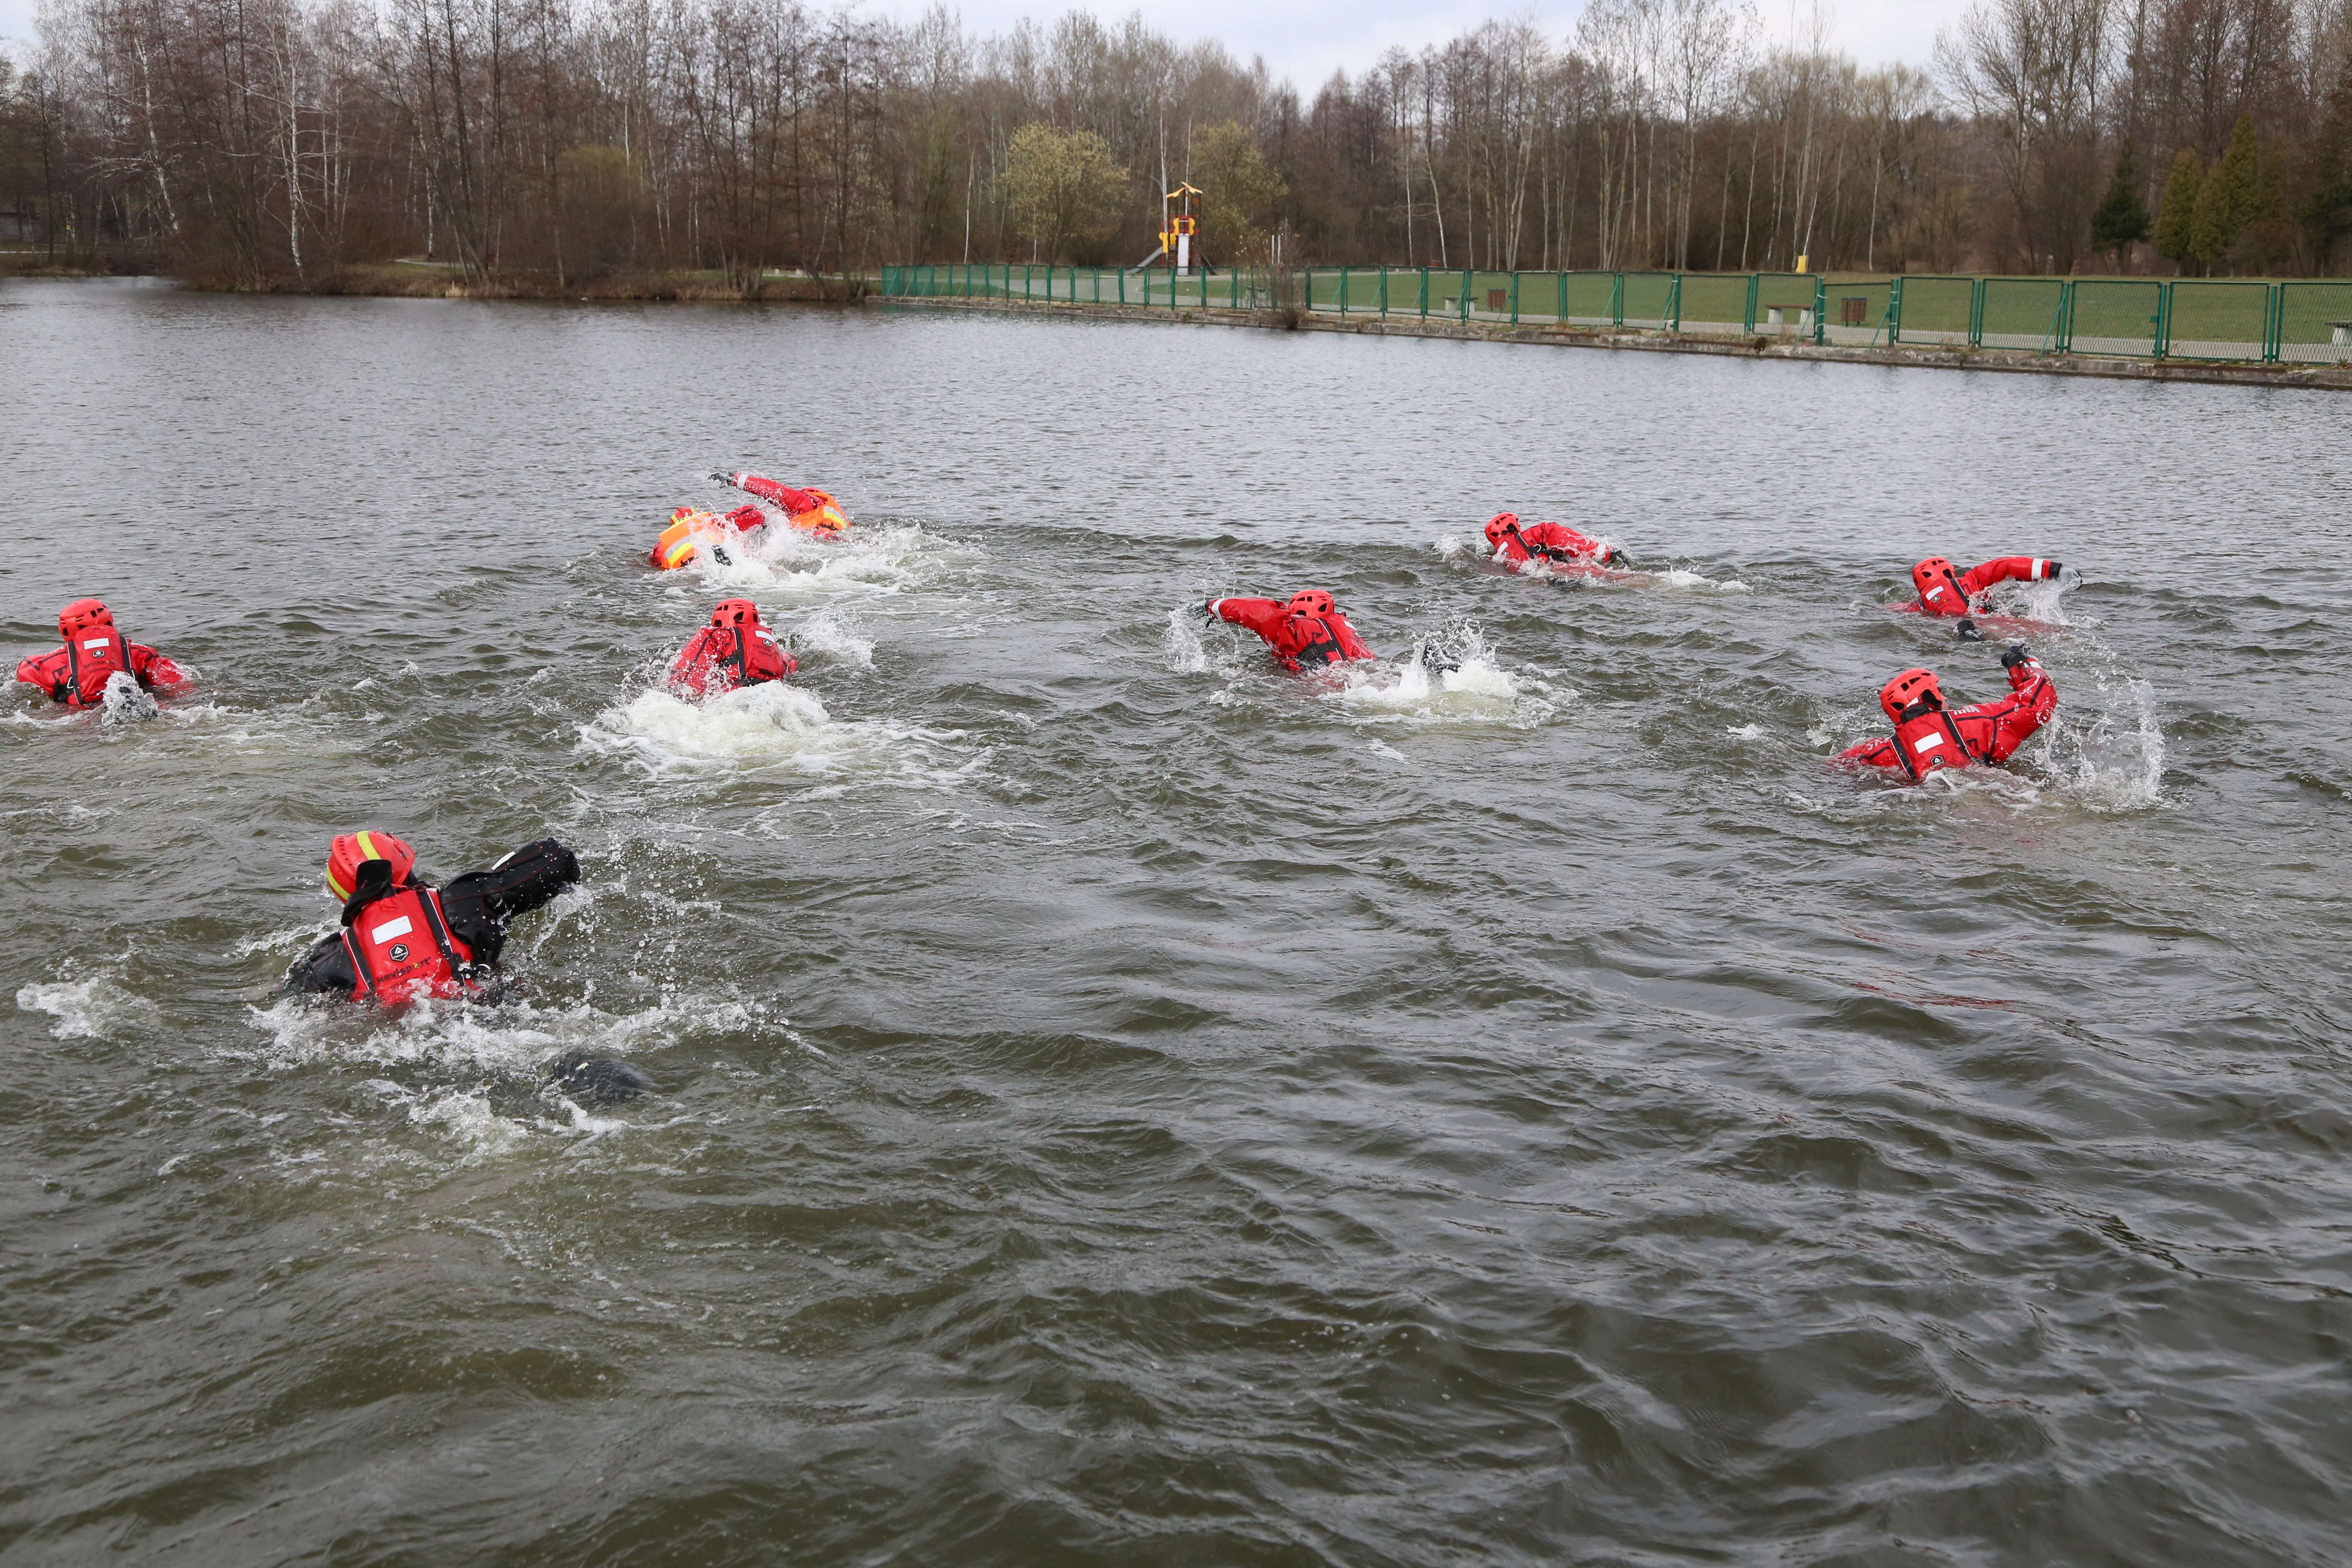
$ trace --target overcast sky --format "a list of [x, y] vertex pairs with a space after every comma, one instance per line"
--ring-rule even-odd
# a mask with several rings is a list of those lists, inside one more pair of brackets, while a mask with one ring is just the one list
[[[1506, 0], [1491, 4], [1395, 0], [1196, 0], [1171, 13], [1153, 6], [1142, 7], [1148, 21], [1181, 39], [1215, 36], [1243, 62], [1262, 53], [1277, 78], [1286, 76], [1309, 93], [1337, 68], [1358, 72], [1391, 46], [1412, 47], [1441, 40], [1491, 16], [1511, 15], [1520, 8]], [[1832, 41], [1866, 65], [1897, 61], [1927, 66], [1937, 30], [1952, 24], [1969, 0], [1832, 0]], [[961, 8], [967, 28], [982, 33], [998, 31], [1025, 14], [1046, 21], [1073, 7], [1048, 0], [973, 0]], [[0, 0], [0, 37], [29, 41], [37, 0]], [[1547, 31], [1564, 36], [1582, 8], [1581, 0], [1539, 0], [1528, 10]], [[928, 0], [867, 0], [868, 11], [910, 18], [923, 11]], [[1786, 34], [1791, 0], [1758, 0], [1765, 20], [1775, 32]], [[1091, 8], [1106, 18], [1124, 16], [1136, 7], [1123, 0], [1110, 0]]]

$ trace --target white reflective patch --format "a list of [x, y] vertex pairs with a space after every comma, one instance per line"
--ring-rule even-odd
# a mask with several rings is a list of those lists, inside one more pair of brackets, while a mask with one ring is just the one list
[[1931, 601], [1939, 596], [1945, 590], [1940, 586], [1929, 589], [1924, 596], [1925, 600]]
[[1923, 752], [1937, 745], [1945, 738], [1941, 733], [1932, 731], [1916, 739], [1912, 742], [1915, 752]]
[[772, 633], [763, 628], [755, 628], [755, 635], [761, 638], [772, 644], [775, 643], [776, 639]]
[[110, 647], [110, 639], [103, 637], [86, 640], [80, 645], [86, 649], [99, 649]]
[[408, 917], [403, 916], [373, 928], [369, 933], [371, 942], [380, 944], [410, 933], [413, 928]]

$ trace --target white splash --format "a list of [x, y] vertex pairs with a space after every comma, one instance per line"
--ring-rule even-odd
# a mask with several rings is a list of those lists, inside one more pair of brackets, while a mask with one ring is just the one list
[[410, 1125], [439, 1135], [457, 1147], [460, 1163], [472, 1164], [509, 1154], [532, 1138], [530, 1128], [497, 1111], [481, 1093], [457, 1090], [419, 1093], [385, 1082], [380, 1086], [395, 1103], [404, 1101]]
[[765, 682], [691, 704], [665, 690], [647, 691], [583, 725], [578, 752], [633, 761], [656, 776], [779, 772], [847, 784], [887, 784], [896, 787], [945, 787], [968, 774], [980, 760], [951, 754], [963, 734], [879, 721], [835, 721], [814, 692], [789, 682]]
[[1767, 732], [1759, 723], [1750, 723], [1746, 725], [1735, 727], [1727, 727], [1726, 733], [1728, 737], [1749, 741], [1762, 740]]
[[140, 686], [136, 678], [126, 671], [118, 670], [108, 678], [102, 696], [102, 722], [116, 724], [134, 723], [157, 718], [161, 710], [155, 698]]
[[59, 1039], [104, 1038], [127, 1026], [152, 1024], [154, 1016], [152, 1005], [103, 976], [26, 984], [16, 991], [15, 1001], [25, 1012], [47, 1014], [56, 1021], [50, 1026], [53, 1037]]
[[1341, 683], [1321, 694], [1362, 720], [1394, 722], [1502, 721], [1520, 728], [1538, 724], [1556, 711], [1556, 704], [1522, 685], [1486, 646], [1477, 626], [1464, 625], [1425, 639], [1398, 661], [1360, 661], [1338, 669]]
[[789, 631], [789, 645], [796, 657], [814, 657], [831, 664], [863, 669], [873, 668], [874, 642], [865, 635], [857, 618], [835, 606], [827, 605], [804, 617]]
[[1746, 594], [1750, 592], [1748, 585], [1738, 579], [1712, 580], [1696, 572], [1677, 567], [1671, 567], [1653, 574], [1664, 586], [1685, 591], [1727, 594]]
[[919, 525], [854, 526], [845, 537], [829, 541], [778, 522], [751, 532], [713, 536], [698, 552], [683, 572], [695, 575], [707, 589], [793, 597], [894, 595], [936, 583], [973, 553], [971, 547], [930, 534]]
[[1979, 597], [1984, 614], [2053, 626], [2072, 625], [2063, 604], [2064, 595], [2081, 581], [2069, 568], [2061, 579], [2032, 583], [2007, 583], [1997, 584]]
[[266, 1038], [256, 1050], [234, 1055], [280, 1069], [331, 1063], [460, 1068], [532, 1083], [559, 1054], [576, 1047], [598, 1056], [625, 1056], [646, 1045], [666, 1043], [685, 1028], [750, 1028], [755, 1020], [744, 1004], [681, 998], [636, 1014], [609, 1015], [585, 1003], [543, 1007], [525, 1000], [488, 1006], [457, 1002], [422, 1001], [389, 1017], [378, 1010], [289, 995], [247, 1010], [247, 1024]]
[[2042, 733], [2038, 768], [2056, 785], [2089, 809], [2102, 813], [2139, 810], [2159, 805], [2167, 750], [2150, 683], [2137, 678], [2111, 675], [2093, 678], [2085, 690], [2081, 678], [2061, 684], [2060, 706]]
[[1170, 610], [1161, 643], [1161, 652], [1169, 668], [1177, 673], [1202, 673], [1210, 669], [1211, 663], [1207, 648], [1196, 626], [1198, 610], [1179, 607]]

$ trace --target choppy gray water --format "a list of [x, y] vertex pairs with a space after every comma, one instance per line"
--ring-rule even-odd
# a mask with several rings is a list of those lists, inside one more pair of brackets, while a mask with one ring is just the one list
[[[10, 658], [51, 646], [56, 606], [84, 593], [202, 675], [198, 693], [144, 725], [54, 715], [18, 688], [0, 722], [0, 1562], [664, 1563], [2304, 1563], [2341, 1561], [2352, 1487], [2346, 979], [2352, 401], [2314, 395], [936, 315], [219, 299], [112, 284], [0, 289], [0, 441], [18, 541], [0, 564]], [[526, 1002], [380, 1023], [276, 1000], [284, 963], [333, 917], [319, 878], [327, 836], [367, 824], [404, 834], [446, 876], [550, 831], [579, 847], [587, 882], [509, 945]], [[2056, 554], [2088, 577], [2037, 642], [2063, 704], [2012, 774], [1904, 793], [1826, 773], [1824, 755], [1875, 730], [1877, 682], [1923, 660], [1969, 698], [2001, 689], [1994, 653], [1881, 608], [1927, 552]], [[662, 581], [641, 560], [665, 513], [723, 463], [827, 486], [858, 520], [856, 541]], [[1206, 594], [1330, 586], [1383, 653], [1432, 639], [1472, 658], [1449, 683], [1391, 666], [1343, 690], [1308, 688], [1189, 611]], [[751, 593], [804, 654], [803, 687], [683, 709], [655, 679], [723, 586]], [[1576, 591], [1485, 574], [1457, 548], [1501, 505], [1612, 532], [1671, 579]], [[538, 1065], [575, 1045], [629, 1057], [663, 1093], [592, 1116], [536, 1094]]]

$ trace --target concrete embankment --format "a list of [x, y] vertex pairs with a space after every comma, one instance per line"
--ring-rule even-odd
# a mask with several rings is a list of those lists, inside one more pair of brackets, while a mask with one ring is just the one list
[[1081, 302], [868, 296], [868, 307], [992, 312], [1502, 342], [1553, 346], [2054, 375], [2352, 391], [2352, 366], [2276, 365], [2161, 362], [2079, 354], [2042, 354], [2026, 351], [1898, 345], [1870, 347], [1811, 344], [1764, 334], [1749, 338], [1701, 337], [1658, 331], [1332, 314], [1192, 307], [1176, 309]]

